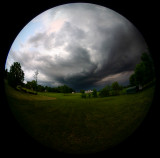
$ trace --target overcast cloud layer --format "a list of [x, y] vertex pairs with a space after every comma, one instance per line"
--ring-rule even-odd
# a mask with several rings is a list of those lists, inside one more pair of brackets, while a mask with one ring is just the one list
[[147, 47], [143, 38], [134, 26], [126, 19], [117, 13], [109, 9], [97, 5], [80, 3], [76, 3], [74, 4], [69, 4], [60, 6], [46, 11], [35, 18], [22, 30], [15, 40], [9, 52], [6, 64], [6, 69], [10, 67], [14, 61], [20, 62], [25, 74], [25, 81], [29, 81], [34, 79], [33, 76], [35, 70], [39, 70], [38, 80], [38, 84], [53, 86], [65, 84], [75, 89], [84, 89], [99, 88], [114, 81], [117, 81], [122, 84], [127, 84], [129, 77], [133, 72], [135, 66], [140, 60], [141, 53], [146, 52]]

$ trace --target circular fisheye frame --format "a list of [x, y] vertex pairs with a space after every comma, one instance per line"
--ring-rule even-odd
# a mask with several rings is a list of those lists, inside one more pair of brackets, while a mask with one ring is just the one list
[[22, 30], [15, 39], [8, 54], [5, 67], [5, 89], [9, 105], [14, 115], [25, 131], [39, 143], [50, 149], [65, 153], [94, 153], [104, 151], [122, 142], [138, 128], [144, 119], [150, 107], [153, 98], [155, 83], [155, 73], [152, 59], [149, 53], [148, 47], [139, 31], [124, 17], [118, 13], [110, 9], [98, 5], [87, 3], [71, 3], [52, 8], [42, 13], [29, 22]]

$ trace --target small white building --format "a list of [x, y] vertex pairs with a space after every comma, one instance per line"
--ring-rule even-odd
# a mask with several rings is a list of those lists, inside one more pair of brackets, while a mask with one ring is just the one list
[[85, 91], [85, 93], [92, 93], [94, 91], [90, 90], [86, 90], [88, 91]]

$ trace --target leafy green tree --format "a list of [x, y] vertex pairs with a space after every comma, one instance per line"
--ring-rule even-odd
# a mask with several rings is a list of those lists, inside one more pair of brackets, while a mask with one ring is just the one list
[[95, 99], [97, 96], [97, 90], [95, 89], [93, 89], [92, 95]]
[[130, 79], [130, 85], [138, 85], [136, 86], [140, 85], [143, 86], [154, 79], [155, 75], [154, 65], [152, 60], [150, 56], [146, 53], [143, 53], [141, 57], [141, 61], [140, 63], [136, 65], [134, 72], [135, 73], [131, 75], [129, 81]]
[[31, 80], [33, 81], [27, 81], [26, 88], [34, 90], [36, 90], [37, 86], [37, 84], [35, 80]]
[[117, 81], [115, 82], [113, 82], [112, 85], [112, 90], [119, 90], [120, 88], [120, 87]]
[[47, 86], [43, 87], [45, 88], [45, 92], [50, 92], [50, 87]]
[[139, 85], [144, 85], [145, 83], [146, 78], [145, 80], [145, 74], [146, 68], [144, 62], [140, 62], [142, 63], [137, 64], [135, 70], [135, 74], [136, 84]]
[[74, 90], [66, 85], [62, 85], [64, 86], [59, 86], [56, 88], [52, 88], [52, 91], [56, 91], [60, 93], [64, 93], [64, 94], [73, 92]]
[[65, 94], [64, 95], [67, 93], [71, 92], [70, 91], [68, 86], [65, 85], [61, 87], [61, 92]]
[[85, 94], [85, 90], [81, 89], [83, 90], [80, 90], [81, 96], [81, 98], [86, 98], [88, 96]]
[[91, 98], [91, 93], [88, 93], [87, 97], [88, 95], [88, 98]]
[[88, 97], [87, 96], [86, 93], [81, 93], [81, 97], [84, 98]]
[[37, 86], [37, 91], [42, 92], [45, 90], [44, 86], [40, 85]]
[[148, 83], [148, 82], [153, 80], [155, 76], [154, 64], [152, 59], [150, 55], [146, 53], [143, 53], [141, 57], [141, 59], [145, 66], [144, 79], [145, 84]]
[[24, 73], [22, 69], [21, 70], [21, 66], [20, 63], [16, 62], [14, 62], [12, 66], [11, 64], [10, 71], [8, 74], [8, 80], [9, 84], [13, 87], [16, 87], [18, 85], [23, 85], [24, 77]]
[[136, 80], [135, 73], [131, 75], [129, 79], [131, 87], [132, 86], [133, 86], [137, 85]]
[[80, 93], [85, 93], [85, 90], [80, 90]]
[[111, 88], [112, 86], [113, 95], [118, 95], [120, 90], [120, 86], [117, 81], [115, 82], [113, 82]]
[[108, 85], [106, 86], [101, 90], [100, 91], [99, 96], [101, 97], [105, 97], [109, 96], [109, 92], [111, 89], [112, 88]]

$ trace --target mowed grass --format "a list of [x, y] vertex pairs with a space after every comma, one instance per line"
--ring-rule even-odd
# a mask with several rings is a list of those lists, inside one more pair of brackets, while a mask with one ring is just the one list
[[135, 94], [116, 96], [109, 97], [103, 98], [98, 98], [82, 99], [79, 94], [70, 94], [66, 95], [58, 93], [40, 93], [36, 95], [27, 94], [16, 91], [10, 87], [6, 85], [6, 93], [8, 97], [8, 101], [13, 112], [15, 116], [21, 125], [25, 130], [39, 142], [46, 146], [57, 150], [61, 152], [74, 153], [89, 153], [101, 151], [105, 150], [117, 144], [123, 140], [131, 134], [140, 124], [143, 120], [148, 111], [151, 104], [154, 92], [154, 87], [151, 87], [142, 92]]

